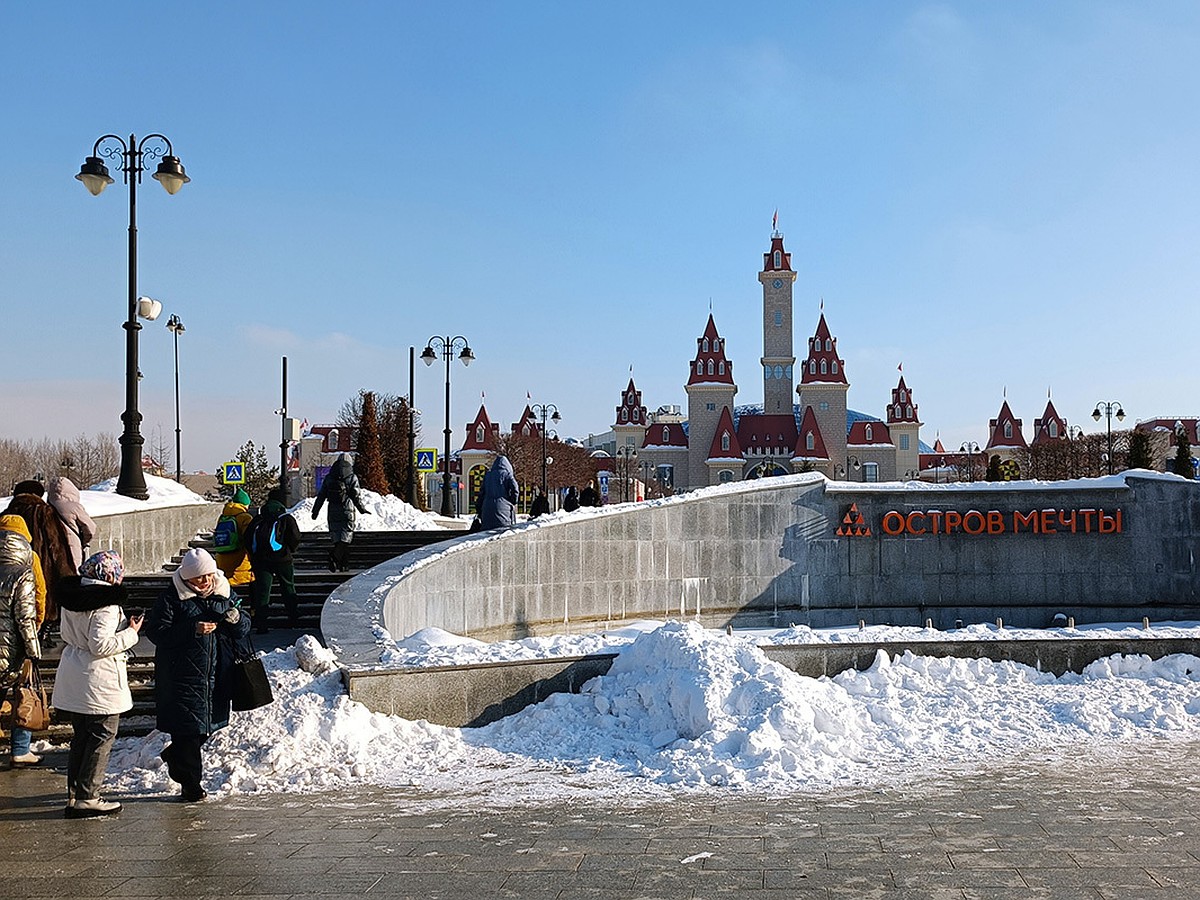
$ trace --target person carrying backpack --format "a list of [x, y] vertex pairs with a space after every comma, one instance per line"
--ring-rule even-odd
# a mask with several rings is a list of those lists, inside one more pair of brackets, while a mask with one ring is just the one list
[[312, 518], [316, 520], [324, 503], [328, 502], [327, 523], [332, 547], [329, 554], [328, 567], [330, 571], [346, 571], [348, 567], [350, 545], [356, 527], [357, 513], [370, 514], [360, 495], [358, 481], [353, 468], [353, 462], [347, 454], [341, 453], [323, 480], [312, 511]]
[[293, 554], [300, 542], [300, 533], [297, 523], [284, 506], [285, 495], [282, 488], [274, 488], [268, 495], [268, 500], [246, 529], [246, 547], [254, 577], [251, 592], [255, 634], [268, 634], [267, 614], [273, 581], [278, 578], [282, 597], [287, 613], [289, 627], [298, 625], [298, 598], [295, 586]]
[[226, 503], [213, 531], [213, 549], [216, 563], [233, 588], [249, 584], [255, 579], [245, 545], [247, 529], [253, 519], [248, 509], [251, 499], [244, 489], [238, 488], [232, 499]]

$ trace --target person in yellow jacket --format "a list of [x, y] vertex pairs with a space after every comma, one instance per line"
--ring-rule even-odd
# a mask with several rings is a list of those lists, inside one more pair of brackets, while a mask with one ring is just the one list
[[[45, 621], [47, 592], [46, 583], [38, 554], [32, 553], [37, 625], [39, 630]], [[14, 514], [0, 515], [0, 529], [14, 532], [32, 543], [31, 534], [25, 521], [21, 516]]]
[[[232, 499], [226, 503], [214, 531], [214, 554], [217, 565], [232, 587], [253, 583], [254, 577], [246, 545], [246, 530], [253, 518], [248, 509], [252, 499], [243, 489], [239, 488]], [[232, 519], [232, 527], [236, 528], [236, 540], [230, 540], [224, 533], [230, 526], [224, 522]], [[233, 549], [221, 549], [233, 546]]]

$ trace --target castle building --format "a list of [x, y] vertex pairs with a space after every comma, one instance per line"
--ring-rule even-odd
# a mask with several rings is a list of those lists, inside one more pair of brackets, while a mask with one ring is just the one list
[[[797, 387], [793, 341], [793, 290], [796, 276], [781, 233], [775, 231], [758, 277], [762, 289], [763, 331], [762, 355], [763, 405], [739, 408], [733, 404], [738, 390], [726, 346], [711, 312], [688, 370], [686, 423], [648, 420], [632, 380], [624, 392], [613, 430], [618, 448], [636, 440], [642, 465], [665, 487], [684, 490], [733, 481], [801, 471], [819, 471], [834, 479], [874, 481], [917, 476], [920, 463], [919, 418], [915, 401], [902, 375], [892, 394], [885, 421], [848, 410], [849, 383], [844, 363], [822, 310], [800, 367]], [[645, 423], [634, 439], [634, 415], [639, 409]]]

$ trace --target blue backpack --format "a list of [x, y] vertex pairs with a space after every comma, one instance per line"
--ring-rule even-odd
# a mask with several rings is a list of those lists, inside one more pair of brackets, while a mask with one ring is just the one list
[[249, 550], [252, 555], [261, 556], [276, 556], [284, 549], [278, 534], [278, 527], [281, 516], [271, 520], [263, 520], [257, 523], [250, 536]]

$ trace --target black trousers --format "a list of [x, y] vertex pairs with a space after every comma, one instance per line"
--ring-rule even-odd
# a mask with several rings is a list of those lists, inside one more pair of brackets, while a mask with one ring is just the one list
[[72, 712], [70, 716], [73, 732], [70, 744], [67, 773], [69, 801], [97, 799], [100, 795], [100, 791], [113, 743], [118, 731], [120, 714], [85, 714]]
[[333, 546], [330, 552], [330, 564], [332, 569], [338, 571], [346, 571], [348, 567], [348, 563], [350, 551], [350, 542], [336, 541]]
[[202, 768], [201, 763], [201, 749], [209, 735], [172, 735], [171, 743], [163, 752], [163, 757], [167, 763], [169, 778], [182, 786], [184, 795], [198, 793], [201, 789]]

